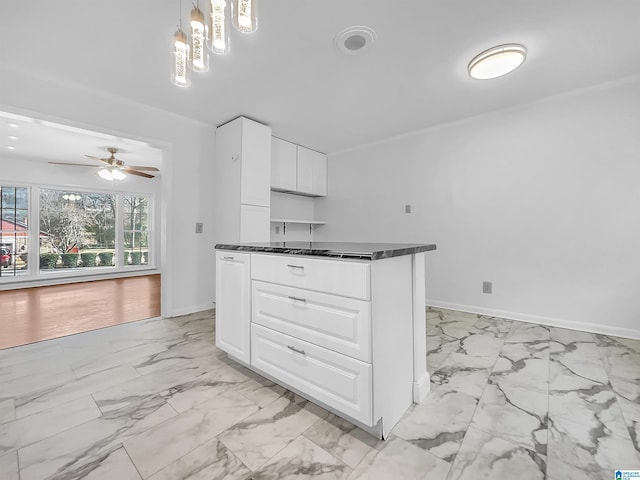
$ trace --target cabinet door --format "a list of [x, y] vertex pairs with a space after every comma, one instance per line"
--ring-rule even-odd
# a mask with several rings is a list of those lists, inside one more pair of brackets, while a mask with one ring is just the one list
[[313, 190], [313, 151], [307, 148], [301, 146], [297, 146], [297, 186], [296, 191], [302, 193], [311, 194]]
[[242, 146], [241, 163], [242, 172], [241, 177], [240, 203], [270, 207], [270, 186], [271, 164], [271, 129], [267, 126], [245, 118], [241, 118], [242, 124], [242, 135], [241, 142]]
[[270, 208], [266, 207], [251, 205], [240, 205], [240, 243], [270, 242]]
[[326, 155], [298, 145], [297, 150], [297, 192], [303, 194], [310, 196], [326, 196], [327, 192], [327, 164]]
[[236, 358], [248, 364], [250, 360], [250, 307], [251, 303], [250, 290], [250, 254], [239, 253], [232, 251], [216, 251], [216, 346]]
[[274, 137], [272, 137], [271, 152], [271, 189], [279, 191], [296, 191], [296, 174], [297, 170], [296, 161], [296, 145], [290, 142]]
[[327, 196], [327, 158], [326, 154], [313, 151], [312, 154], [312, 194], [319, 196]]

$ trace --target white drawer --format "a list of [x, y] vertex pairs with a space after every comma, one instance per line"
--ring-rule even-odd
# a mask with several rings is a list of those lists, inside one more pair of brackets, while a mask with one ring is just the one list
[[371, 365], [252, 323], [251, 342], [251, 365], [272, 376], [290, 387], [310, 396], [367, 425], [372, 426], [372, 369]]
[[252, 278], [258, 280], [322, 292], [367, 300], [370, 300], [370, 265], [366, 263], [320, 259], [292, 256], [252, 254]]
[[370, 302], [274, 284], [252, 280], [252, 321], [275, 330], [358, 359], [367, 362], [371, 362], [371, 307]]

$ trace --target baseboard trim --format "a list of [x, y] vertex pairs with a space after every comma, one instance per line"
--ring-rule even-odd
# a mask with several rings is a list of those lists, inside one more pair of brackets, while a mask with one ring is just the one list
[[426, 299], [426, 305], [434, 307], [460, 311], [477, 314], [503, 318], [568, 329], [584, 331], [592, 333], [635, 339], [640, 339], [640, 330], [606, 325], [601, 325], [558, 318], [548, 317], [488, 308], [477, 306], [438, 301], [433, 299]]
[[172, 313], [171, 317], [175, 317], [208, 310], [214, 308], [214, 303], [196, 305], [192, 306], [184, 307], [178, 309], [174, 309]]

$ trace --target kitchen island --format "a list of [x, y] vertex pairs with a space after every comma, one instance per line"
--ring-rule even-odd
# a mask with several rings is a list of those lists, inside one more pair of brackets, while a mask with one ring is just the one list
[[429, 377], [426, 367], [425, 283], [425, 252], [436, 249], [436, 245], [314, 242], [273, 242], [245, 244], [216, 244], [216, 345], [236, 361], [347, 419], [380, 438], [386, 438], [393, 427], [413, 402], [420, 403], [429, 392]]

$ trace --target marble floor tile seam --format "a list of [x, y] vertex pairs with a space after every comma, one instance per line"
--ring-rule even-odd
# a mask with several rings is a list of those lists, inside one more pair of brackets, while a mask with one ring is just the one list
[[[602, 432], [602, 426], [594, 427], [590, 424], [585, 422], [580, 422], [573, 419], [562, 418], [561, 420], [551, 413], [549, 416], [548, 423], [549, 429], [553, 426], [557, 429], [562, 426], [582, 428], [587, 428], [592, 427], [589, 431], [597, 431], [603, 433], [603, 437], [610, 437], [625, 441], [633, 444], [633, 439], [628, 427], [625, 429], [623, 434], [615, 432]], [[554, 426], [558, 424], [558, 428]]]
[[[89, 423], [101, 418], [101, 416], [88, 417], [84, 420], [77, 423], [70, 423], [65, 427], [53, 430], [47, 435], [40, 436], [29, 442], [21, 445], [13, 450], [19, 452], [24, 449], [57, 436], [81, 426]], [[90, 397], [97, 411], [101, 413], [94, 399]], [[14, 420], [18, 422], [28, 418], [29, 417], [24, 417]], [[73, 403], [79, 401], [76, 399], [66, 403]], [[32, 415], [38, 415], [42, 414], [42, 411], [38, 412]]]

